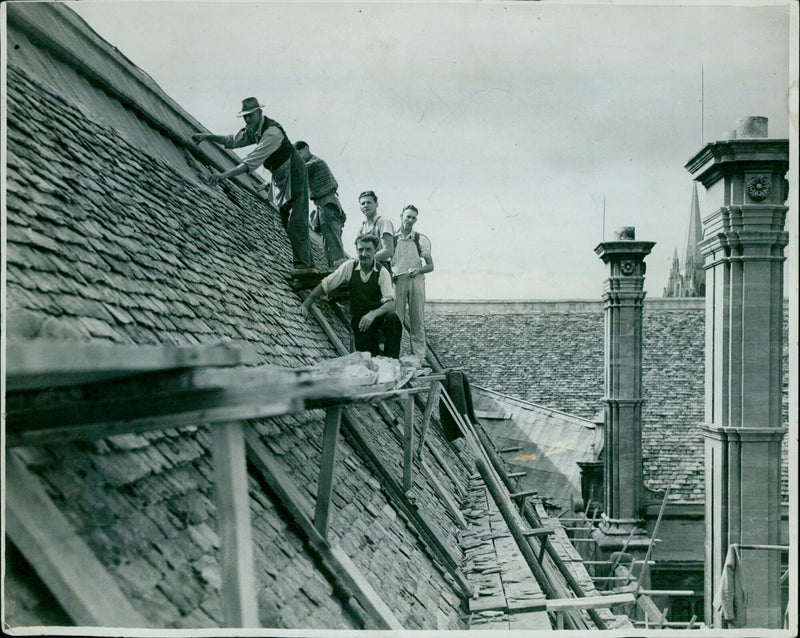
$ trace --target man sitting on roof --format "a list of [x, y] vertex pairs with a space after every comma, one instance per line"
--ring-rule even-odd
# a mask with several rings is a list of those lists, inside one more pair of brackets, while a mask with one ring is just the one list
[[262, 164], [271, 174], [272, 200], [279, 209], [282, 223], [287, 232], [292, 246], [294, 268], [309, 268], [313, 266], [309, 240], [308, 218], [309, 214], [309, 194], [307, 170], [303, 160], [294, 148], [283, 128], [279, 123], [262, 114], [262, 106], [256, 98], [250, 97], [243, 100], [240, 115], [247, 125], [234, 135], [217, 135], [206, 133], [192, 135], [193, 141], [198, 144], [207, 140], [229, 149], [257, 145], [236, 167], [210, 176], [209, 182], [212, 186], [222, 180], [248, 172], [253, 172]]
[[[301, 313], [304, 318], [308, 318], [309, 310], [318, 298], [343, 285], [349, 286], [351, 322], [356, 350], [369, 352], [374, 356], [382, 355], [399, 359], [402, 325], [394, 310], [394, 291], [388, 270], [375, 260], [375, 254], [379, 244], [379, 239], [372, 235], [362, 235], [357, 238], [355, 243], [358, 259], [348, 259], [317, 285], [301, 305]], [[385, 340], [384, 351], [381, 353], [378, 335], [382, 329]]]

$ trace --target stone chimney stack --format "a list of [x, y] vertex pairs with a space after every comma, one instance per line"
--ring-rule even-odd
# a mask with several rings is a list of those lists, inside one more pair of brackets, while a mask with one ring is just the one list
[[[706, 271], [705, 420], [704, 424], [706, 493], [705, 498], [706, 549], [705, 564], [705, 622], [721, 629], [729, 625], [711, 607], [730, 544], [780, 545], [780, 478], [782, 426], [782, 374], [783, 264], [788, 235], [784, 230], [788, 190], [789, 140], [767, 138], [767, 117], [740, 118], [736, 130], [728, 133], [725, 140], [708, 144], [686, 163], [687, 170], [706, 188], [706, 205], [702, 211], [703, 235], [701, 246]], [[743, 572], [748, 594], [747, 627], [781, 628], [782, 617], [780, 601], [780, 554], [775, 551], [742, 550]]]
[[[608, 266], [609, 276], [605, 283], [603, 294], [605, 318], [604, 368], [605, 386], [604, 501], [604, 517], [595, 539], [604, 551], [614, 551], [623, 545], [633, 531], [640, 527], [643, 484], [642, 447], [642, 318], [645, 293], [643, 289], [645, 269], [644, 260], [654, 246], [654, 242], [635, 241], [635, 228], [626, 227], [619, 230], [614, 241], [602, 242], [594, 250]], [[638, 539], [633, 538], [628, 548], [634, 548]]]

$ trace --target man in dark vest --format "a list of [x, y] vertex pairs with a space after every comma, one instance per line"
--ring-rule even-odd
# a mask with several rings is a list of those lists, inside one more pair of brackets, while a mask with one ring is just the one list
[[316, 206], [316, 210], [311, 215], [311, 229], [321, 234], [326, 255], [328, 266], [335, 267], [341, 264], [347, 257], [344, 251], [342, 241], [342, 230], [346, 217], [337, 193], [338, 183], [328, 165], [325, 161], [311, 153], [309, 146], [305, 141], [294, 142], [294, 147], [306, 164], [308, 175], [310, 196]]
[[292, 248], [294, 269], [309, 268], [313, 266], [309, 240], [309, 194], [307, 170], [304, 162], [295, 149], [281, 125], [263, 114], [262, 106], [256, 98], [250, 97], [242, 101], [242, 109], [238, 116], [243, 117], [246, 126], [234, 135], [194, 134], [191, 139], [198, 144], [207, 140], [229, 149], [257, 145], [236, 167], [223, 172], [212, 174], [208, 183], [215, 186], [219, 181], [248, 172], [253, 172], [263, 165], [272, 175], [270, 199], [279, 209], [282, 223], [288, 234]]
[[[317, 285], [301, 305], [301, 313], [304, 318], [308, 317], [310, 308], [318, 298], [343, 285], [349, 287], [351, 322], [356, 350], [369, 352], [374, 356], [381, 355], [399, 359], [402, 325], [394, 310], [394, 291], [388, 270], [374, 259], [380, 240], [372, 235], [362, 235], [357, 238], [355, 244], [358, 257], [346, 261]], [[383, 332], [385, 344], [381, 353], [378, 335], [379, 331]]]

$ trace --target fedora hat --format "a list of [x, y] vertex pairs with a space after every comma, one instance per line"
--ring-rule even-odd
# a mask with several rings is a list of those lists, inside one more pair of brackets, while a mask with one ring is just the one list
[[263, 107], [264, 105], [259, 103], [258, 99], [254, 97], [247, 97], [242, 102], [242, 110], [238, 114], [239, 117], [243, 116]]

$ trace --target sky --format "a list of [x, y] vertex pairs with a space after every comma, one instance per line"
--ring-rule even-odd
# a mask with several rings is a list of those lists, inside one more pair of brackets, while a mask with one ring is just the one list
[[[164, 91], [212, 133], [232, 133], [243, 125], [237, 115], [243, 98], [255, 95], [265, 106], [265, 112], [282, 124], [293, 141], [303, 140], [333, 169], [348, 219], [343, 234], [346, 249], [351, 248], [362, 219], [356, 197], [367, 188], [379, 194], [379, 213], [398, 224], [402, 207], [412, 202], [420, 211], [417, 229], [431, 239], [435, 270], [425, 278], [428, 299], [599, 299], [607, 273], [594, 248], [621, 226], [635, 226], [637, 239], [657, 242], [647, 261], [645, 289], [650, 297], [661, 297], [676, 249], [684, 255], [693, 183], [683, 165], [708, 142], [719, 140], [745, 115], [768, 116], [770, 137], [797, 137], [795, 110], [790, 116], [790, 3], [737, 4], [507, 3], [479, 2], [410, 3], [272, 2], [223, 3], [86, 1], [71, 5], [84, 21], [154, 79]], [[796, 211], [789, 211], [792, 239], [796, 251]]]

